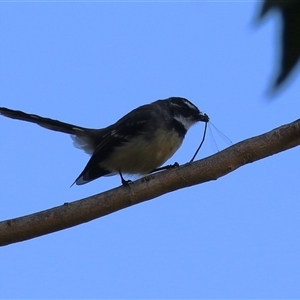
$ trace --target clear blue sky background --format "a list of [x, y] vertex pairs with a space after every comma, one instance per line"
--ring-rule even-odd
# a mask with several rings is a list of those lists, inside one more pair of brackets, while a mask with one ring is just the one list
[[[258, 135], [299, 118], [299, 76], [270, 102], [266, 96], [277, 58], [274, 48], [277, 44], [275, 34], [278, 18], [269, 17], [257, 27], [254, 22], [259, 6], [257, 1], [159, 2], [121, 2], [0, 3], [0, 105], [88, 127], [100, 128], [106, 126], [137, 106], [171, 96], [187, 97], [211, 117], [212, 122], [235, 143], [247, 138]], [[296, 148], [243, 167], [216, 181], [177, 191], [76, 227], [24, 242], [0, 248], [0, 298], [300, 298], [300, 218], [299, 149]], [[119, 177], [102, 178], [84, 186], [69, 187], [85, 165], [89, 156], [73, 147], [69, 136], [44, 129], [32, 124], [1, 117], [0, 194], [0, 219], [4, 220], [40, 211], [104, 191], [120, 185]], [[190, 159], [202, 136], [203, 124], [198, 124], [190, 130], [182, 147], [169, 162], [185, 163]], [[197, 158], [208, 156], [217, 152], [210, 135]], [[215, 136], [220, 149], [229, 146]]]

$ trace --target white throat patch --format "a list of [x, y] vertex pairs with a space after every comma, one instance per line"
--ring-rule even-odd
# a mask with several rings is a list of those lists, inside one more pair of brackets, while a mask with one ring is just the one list
[[184, 126], [184, 128], [188, 131], [191, 126], [196, 123], [196, 121], [191, 119], [185, 118], [181, 115], [176, 115], [178, 116], [174, 116], [174, 120], [175, 119]]

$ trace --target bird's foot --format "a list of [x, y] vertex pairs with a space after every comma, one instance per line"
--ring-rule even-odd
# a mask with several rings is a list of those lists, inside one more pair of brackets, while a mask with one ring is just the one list
[[122, 185], [126, 187], [130, 187], [128, 186], [133, 182], [130, 180], [125, 180], [120, 170], [119, 173], [119, 174], [121, 178]]
[[155, 169], [149, 173], [153, 173], [159, 171], [166, 170], [179, 167], [179, 165], [176, 161], [174, 164], [165, 166]]

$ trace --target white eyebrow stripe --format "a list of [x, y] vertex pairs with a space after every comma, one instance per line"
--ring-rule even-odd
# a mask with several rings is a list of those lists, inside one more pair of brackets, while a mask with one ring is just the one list
[[[186, 106], [187, 105], [190, 109], [194, 110], [198, 110], [198, 108], [196, 106], [189, 102], [185, 100], [182, 100]], [[182, 105], [175, 103], [171, 103], [173, 102], [169, 103], [174, 106], [181, 107], [182, 107]]]
[[195, 105], [194, 105], [189, 102], [185, 100], [183, 100], [186, 105], [192, 109], [196, 109]]

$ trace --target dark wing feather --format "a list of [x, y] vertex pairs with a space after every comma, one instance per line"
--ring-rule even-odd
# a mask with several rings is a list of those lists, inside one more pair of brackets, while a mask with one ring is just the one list
[[137, 108], [132, 111], [123, 117], [118, 121], [114, 124], [106, 128], [105, 127], [106, 134], [102, 136], [102, 140], [96, 148], [93, 154], [82, 172], [75, 181], [77, 185], [84, 184], [105, 175], [112, 173], [112, 170], [106, 170], [98, 165], [109, 156], [112, 152], [114, 148], [120, 146], [129, 140], [134, 136], [145, 131], [147, 125], [147, 131], [151, 128], [151, 124], [155, 124], [155, 115], [156, 111], [153, 104], [149, 104]]

